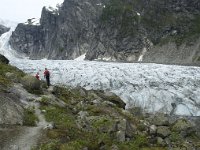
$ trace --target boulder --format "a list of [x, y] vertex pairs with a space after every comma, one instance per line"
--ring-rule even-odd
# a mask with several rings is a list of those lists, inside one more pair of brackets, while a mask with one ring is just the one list
[[157, 128], [157, 126], [153, 125], [152, 124], [149, 128], [149, 133], [152, 134], [156, 134]]
[[122, 99], [115, 94], [110, 92], [105, 92], [106, 99], [105, 100], [109, 101], [115, 104], [120, 108], [121, 108], [125, 109], [126, 103], [122, 100], [120, 100]]
[[117, 141], [121, 142], [125, 142], [125, 132], [120, 130], [120, 132], [119, 130], [116, 134], [116, 137]]
[[185, 131], [193, 127], [193, 125], [188, 121], [190, 120], [183, 119], [179, 119], [179, 121], [178, 119], [172, 127], [173, 132], [174, 131], [179, 131], [177, 132], [184, 131]]
[[164, 126], [169, 125], [169, 121], [168, 117], [164, 114], [163, 113], [160, 113], [156, 114], [152, 120], [152, 124], [153, 124], [157, 126]]
[[21, 81], [21, 82], [25, 89], [32, 93], [33, 91], [33, 93], [37, 91], [40, 92], [41, 92], [40, 83], [40, 81], [33, 76], [27, 75], [23, 77]]
[[161, 146], [165, 146], [165, 142], [161, 137], [157, 137], [157, 144]]
[[17, 96], [13, 96], [11, 97], [10, 95], [4, 94], [1, 93], [0, 104], [0, 124], [13, 125], [19, 124], [22, 125], [23, 123], [23, 108], [20, 104], [18, 100], [19, 100]]
[[159, 126], [157, 129], [157, 135], [163, 138], [164, 138], [170, 135], [171, 134], [171, 130], [170, 132], [169, 127], [163, 126]]
[[9, 62], [9, 60], [4, 56], [0, 54], [0, 63], [8, 64]]

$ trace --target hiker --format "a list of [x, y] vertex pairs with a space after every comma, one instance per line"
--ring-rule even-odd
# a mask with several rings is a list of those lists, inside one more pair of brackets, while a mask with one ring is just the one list
[[50, 84], [50, 73], [46, 67], [44, 73], [44, 78], [46, 78], [47, 85], [49, 88]]
[[40, 79], [39, 72], [37, 72], [35, 76], [39, 81]]

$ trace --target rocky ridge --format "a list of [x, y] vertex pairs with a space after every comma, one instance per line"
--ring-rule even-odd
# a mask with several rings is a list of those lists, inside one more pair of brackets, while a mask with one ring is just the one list
[[[140, 107], [136, 107], [125, 110], [125, 103], [119, 97], [112, 93], [98, 90], [86, 90], [80, 87], [74, 88], [66, 87], [52, 86], [46, 90], [45, 82], [37, 80], [35, 77], [25, 74], [16, 68], [0, 62], [0, 93], [1, 97], [0, 102], [5, 104], [1, 106], [0, 125], [1, 138], [0, 149], [9, 149], [13, 150], [18, 149], [55, 149], [82, 149], [80, 150], [105, 149], [119, 150], [126, 149], [141, 149], [145, 150], [158, 149], [200, 149], [199, 117], [172, 116], [158, 113], [154, 115], [150, 114], [144, 114]], [[11, 138], [6, 133], [14, 131]]]
[[94, 37], [95, 29], [98, 23], [98, 16], [100, 16], [102, 10], [102, 6], [96, 5], [102, 2], [99, 0], [92, 0], [80, 1], [82, 2], [77, 1], [67, 0], [62, 5], [58, 7], [58, 10], [44, 7], [41, 14], [40, 24], [35, 25], [31, 18], [26, 24], [22, 23], [18, 25], [16, 29], [13, 33], [10, 39], [10, 43], [13, 48], [18, 51], [26, 53], [29, 56], [34, 59], [46, 58], [55, 59], [73, 59], [85, 53], [89, 48]]
[[91, 60], [121, 61], [132, 62], [139, 61], [163, 63], [199, 63], [199, 31], [200, 2], [197, 0], [188, 1], [172, 0], [169, 1], [165, 0], [145, 0], [139, 1], [135, 0], [131, 1], [113, 0], [93, 0], [77, 1], [65, 0], [64, 3], [55, 10], [47, 8], [43, 8], [41, 18], [39, 24], [34, 25], [34, 21], [29, 20], [26, 24], [19, 24], [13, 33], [10, 39], [10, 44], [15, 50], [26, 53], [30, 58], [37, 59], [43, 58], [56, 59], [73, 59], [85, 53], [86, 53], [86, 59]]
[[10, 30], [9, 29], [9, 28], [6, 27], [0, 24], [0, 36], [4, 33]]

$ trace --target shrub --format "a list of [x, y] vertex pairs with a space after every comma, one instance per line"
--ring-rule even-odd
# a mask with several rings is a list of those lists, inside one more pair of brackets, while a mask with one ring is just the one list
[[28, 126], [36, 126], [37, 121], [39, 120], [37, 116], [35, 115], [35, 111], [33, 107], [28, 107], [30, 108], [26, 108], [24, 111], [23, 125]]

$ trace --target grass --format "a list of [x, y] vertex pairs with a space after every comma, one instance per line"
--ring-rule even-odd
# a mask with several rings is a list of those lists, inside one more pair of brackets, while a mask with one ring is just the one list
[[33, 107], [28, 107], [30, 108], [26, 108], [24, 111], [23, 125], [28, 126], [36, 126], [37, 120], [38, 122], [38, 118], [35, 114], [35, 111]]
[[5, 89], [12, 85], [14, 79], [9, 79], [11, 78], [6, 77], [6, 73], [9, 72], [14, 74], [14, 77], [16, 82], [22, 78], [25, 74], [26, 73], [24, 73], [15, 67], [11, 66], [6, 64], [0, 63], [0, 91], [5, 91]]
[[72, 100], [76, 102], [74, 103], [77, 103], [84, 99], [84, 97], [82, 97], [78, 91], [74, 92], [73, 90], [72, 92], [70, 88], [68, 88], [55, 86], [54, 95], [56, 96], [65, 102], [65, 103], [70, 104], [71, 104]]
[[49, 103], [49, 99], [47, 97], [43, 96], [42, 97], [40, 101], [40, 104], [43, 105], [48, 105]]
[[45, 117], [48, 122], [54, 122], [57, 126], [61, 125], [65, 128], [70, 128], [74, 126], [75, 126], [75, 121], [74, 121], [75, 119], [73, 115], [69, 113], [67, 109], [66, 108], [62, 108], [58, 106], [54, 105], [51, 105], [47, 106], [41, 106], [40, 109], [42, 110], [46, 110]]
[[25, 73], [20, 70], [17, 68], [10, 65], [0, 63], [0, 76], [4, 76], [5, 78], [5, 75], [7, 72], [14, 73], [17, 78], [21, 78], [21, 77], [25, 76]]
[[141, 150], [141, 148], [148, 144], [148, 139], [144, 136], [137, 135], [134, 140], [127, 142], [125, 142], [118, 144], [120, 150]]
[[[59, 150], [66, 150], [81, 149], [85, 147], [88, 147], [88, 149], [98, 149], [99, 147], [99, 142], [103, 142], [104, 143], [108, 146], [112, 145], [113, 141], [109, 134], [107, 133], [102, 133], [102, 128], [107, 127], [112, 125], [112, 121], [103, 117], [98, 120], [94, 121], [91, 125], [91, 131], [87, 131], [80, 129], [77, 125], [75, 121], [76, 119], [74, 115], [70, 113], [70, 111], [66, 108], [62, 108], [58, 106], [52, 105], [44, 105], [39, 109], [46, 110], [45, 117], [48, 122], [54, 122], [55, 124], [56, 129], [51, 130], [47, 131], [47, 136], [50, 140], [48, 142], [41, 145], [40, 144], [40, 149], [42, 150], [46, 150], [46, 146], [47, 147], [51, 150], [49, 147], [57, 148]], [[55, 140], [59, 142], [55, 143], [49, 145], [50, 142], [51, 144], [51, 140]], [[66, 140], [69, 139], [71, 140]]]

